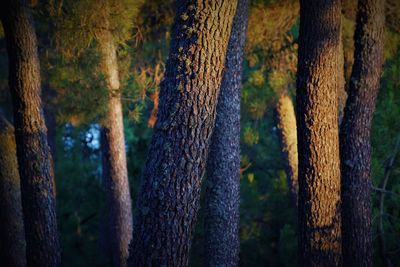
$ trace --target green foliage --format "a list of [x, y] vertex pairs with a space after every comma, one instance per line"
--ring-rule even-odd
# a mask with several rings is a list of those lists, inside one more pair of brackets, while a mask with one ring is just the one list
[[[380, 209], [380, 200], [381, 194], [375, 190], [373, 192], [373, 224], [375, 245], [374, 246], [376, 266], [385, 266], [379, 253], [381, 246], [379, 242], [382, 234], [379, 228], [380, 220], [382, 219], [387, 255], [392, 262], [394, 266], [400, 265], [398, 254], [400, 249], [398, 241], [400, 238], [400, 179], [400, 123], [399, 119], [400, 113], [400, 79], [399, 75], [400, 69], [400, 50], [399, 49], [392, 59], [387, 61], [385, 65], [384, 72], [381, 82], [381, 86], [377, 104], [377, 109], [374, 115], [372, 137], [372, 171], [373, 183], [376, 188], [382, 188], [383, 181], [387, 175], [387, 184], [385, 189], [389, 192], [385, 194], [383, 210]], [[392, 158], [394, 159], [393, 166], [389, 164]]]
[[110, 31], [116, 44], [122, 44], [131, 38], [131, 34], [134, 22], [138, 14], [143, 1], [141, 0], [87, 0], [77, 1], [71, 0], [69, 1], [63, 1], [61, 8], [62, 12], [58, 26], [58, 30], [57, 34], [59, 39], [59, 45], [64, 54], [72, 56], [78, 54], [91, 45], [94, 40], [98, 40], [104, 31]]
[[[129, 177], [134, 207], [141, 173], [146, 160], [152, 129], [148, 127], [148, 119], [151, 115], [155, 101], [153, 97], [159, 90], [159, 84], [163, 77], [164, 63], [167, 56], [174, 10], [172, 1], [153, 0], [144, 2], [139, 10], [140, 1], [95, 0], [65, 1], [40, 1], [35, 13], [35, 17], [39, 38], [43, 84], [56, 92], [54, 97], [44, 96], [46, 106], [51, 106], [58, 118], [57, 135], [57, 153], [55, 160], [58, 217], [63, 253], [63, 266], [101, 266], [102, 260], [99, 254], [99, 236], [105, 197], [101, 179], [101, 157], [96, 136], [89, 146], [84, 135], [94, 127], [92, 122], [99, 123], [105, 111], [107, 92], [104, 76], [99, 68], [100, 62], [96, 39], [105, 26], [111, 30], [117, 44], [118, 60], [120, 73]], [[293, 96], [297, 61], [298, 3], [290, 0], [281, 1], [257, 0], [252, 3], [247, 42], [242, 95], [241, 124], [241, 178], [240, 237], [241, 241], [240, 266], [297, 266], [297, 235], [296, 212], [290, 200], [273, 113], [274, 106], [279, 95], [287, 91]], [[388, 60], [385, 65], [373, 126], [372, 139], [372, 173], [374, 186], [379, 187], [389, 159], [393, 155], [396, 142], [400, 132], [400, 62], [397, 32], [391, 27], [387, 34], [385, 53]], [[388, 254], [395, 266], [400, 266], [398, 241], [400, 237], [400, 152], [390, 172], [384, 204], [384, 229]], [[191, 253], [190, 266], [202, 266], [204, 233], [201, 210]], [[375, 262], [377, 266], [383, 266], [379, 251], [379, 235], [378, 228], [380, 216], [379, 201], [381, 195], [374, 191], [373, 200], [374, 214]], [[11, 110], [7, 86], [7, 74], [4, 70], [0, 75], [0, 107]], [[343, 21], [343, 36], [346, 48], [352, 48], [354, 24], [347, 16]], [[3, 48], [0, 52], [0, 65], [6, 71], [7, 58]], [[71, 124], [75, 125], [74, 130], [66, 130]], [[4, 40], [0, 40], [0, 46], [5, 47]], [[107, 18], [109, 25], [103, 25]]]
[[99, 223], [101, 220], [101, 211], [105, 203], [105, 193], [102, 187], [100, 164], [101, 160], [98, 148], [90, 152], [90, 156], [86, 156], [82, 153], [84, 148], [82, 145], [80, 135], [89, 128], [85, 127], [73, 129], [69, 126], [67, 127], [58, 127], [57, 152], [55, 168], [57, 196], [57, 210], [63, 255], [62, 259], [64, 266], [93, 266], [99, 263], [98, 249], [99, 243]]
[[53, 66], [48, 67], [48, 86], [56, 91], [56, 96], [50, 100], [52, 105], [56, 108], [57, 120], [61, 123], [71, 122], [74, 126], [82, 123], [95, 122], [102, 118], [106, 111], [107, 89], [105, 78], [98, 70], [99, 61], [99, 57], [94, 47], [90, 47], [85, 55], [76, 58], [72, 61], [67, 61], [60, 57], [55, 58], [49, 63]]

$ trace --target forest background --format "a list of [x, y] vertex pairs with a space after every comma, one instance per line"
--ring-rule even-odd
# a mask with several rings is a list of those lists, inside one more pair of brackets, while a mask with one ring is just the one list
[[[54, 157], [58, 222], [61, 240], [63, 266], [103, 266], [107, 260], [102, 224], [105, 205], [105, 191], [102, 176], [99, 122], [104, 118], [107, 90], [105, 84], [105, 77], [98, 68], [99, 56], [96, 42], [91, 34], [101, 17], [94, 15], [98, 1], [60, 1], [31, 1], [39, 43], [44, 103], [49, 142]], [[241, 155], [240, 266], [295, 266], [297, 261], [296, 208], [290, 198], [285, 161], [282, 156], [277, 106], [282, 95], [286, 95], [293, 99], [295, 92], [299, 19], [299, 6], [297, 1], [255, 0], [251, 2], [245, 53], [241, 117]], [[130, 1], [120, 1], [121, 5], [114, 14], [117, 25], [118, 60], [120, 72], [128, 169], [133, 205], [136, 199], [139, 182], [157, 112], [159, 85], [162, 79], [170, 40], [170, 31], [175, 9], [173, 1], [152, 0], [124, 7]], [[383, 254], [390, 258], [395, 267], [400, 265], [400, 155], [400, 74], [400, 4], [393, 0], [388, 0], [386, 5], [385, 62], [376, 111], [374, 115], [372, 136], [373, 217], [374, 259], [377, 266], [383, 266]], [[349, 77], [352, 61], [356, 3], [352, 1], [344, 1], [342, 21], [343, 56], [345, 77]], [[192, 248], [190, 266], [202, 266], [204, 233], [201, 209]], [[7, 81], [8, 73], [4, 71], [0, 73], [0, 104], [7, 118], [12, 121], [11, 105]], [[5, 41], [1, 33], [0, 48], [0, 67], [7, 71], [7, 57]], [[208, 183], [205, 176], [203, 186]]]

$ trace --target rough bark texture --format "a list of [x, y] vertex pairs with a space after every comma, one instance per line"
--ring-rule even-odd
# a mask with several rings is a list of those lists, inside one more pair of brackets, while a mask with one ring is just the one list
[[6, 39], [9, 61], [9, 85], [13, 101], [15, 133], [19, 171], [21, 179], [21, 191], [25, 228], [27, 262], [28, 266], [43, 267], [50, 266], [60, 266], [60, 252], [56, 218], [55, 201], [53, 194], [51, 157], [47, 141], [46, 128], [44, 120], [40, 94], [40, 70], [37, 49], [37, 42], [31, 15], [25, 1], [6, 0], [1, 2], [0, 12]]
[[[56, 190], [57, 192], [54, 170], [55, 170], [55, 166], [56, 146], [56, 130], [57, 126], [56, 117], [55, 111], [50, 109], [50, 104], [45, 104], [43, 108], [44, 112], [45, 126], [46, 124], [47, 132], [47, 140], [50, 150], [52, 167], [51, 165], [51, 174], [53, 178], [52, 185], [53, 183], [53, 193], [56, 198]], [[50, 94], [54, 94], [54, 92], [48, 92], [51, 91], [50, 89], [45, 87], [46, 89], [42, 91], [49, 96], [47, 96], [48, 102], [50, 99]], [[46, 96], [43, 101], [46, 102]]]
[[296, 117], [293, 103], [291, 97], [284, 92], [280, 97], [277, 104], [276, 108], [277, 120], [277, 126], [279, 134], [280, 139], [280, 143], [283, 159], [285, 163], [285, 169], [287, 177], [289, 187], [290, 195], [294, 207], [297, 207], [298, 201], [298, 162], [297, 139], [297, 134]]
[[126, 262], [129, 254], [129, 247], [132, 237], [132, 211], [126, 159], [122, 107], [120, 97], [120, 88], [116, 48], [110, 31], [104, 31], [99, 40], [99, 44], [102, 56], [102, 67], [106, 76], [109, 92], [108, 109], [102, 124], [101, 135], [101, 141], [103, 169], [103, 176], [105, 183], [107, 194], [107, 211], [108, 236], [111, 243], [111, 250], [113, 265], [117, 267], [121, 267], [126, 266]]
[[196, 1], [184, 1], [178, 3], [172, 34], [170, 53], [166, 68], [165, 78], [161, 84], [159, 112], [142, 178], [137, 207], [137, 215], [134, 225], [134, 238], [131, 245], [130, 266], [187, 266], [192, 236], [199, 206], [201, 179], [204, 174], [208, 149], [215, 122], [217, 99], [224, 69], [225, 55], [231, 29], [232, 22], [236, 9], [237, 1], [216, 0]]
[[298, 133], [299, 173], [299, 261], [301, 266], [337, 266], [341, 264], [340, 175], [338, 128], [338, 93], [339, 83], [338, 79], [340, 34], [341, 22], [340, 0], [301, 0], [298, 71], [297, 82], [297, 111]]
[[20, 179], [18, 169], [14, 131], [13, 126], [0, 114], [0, 266], [26, 267], [26, 254], [25, 252], [26, 246], [22, 210], [20, 186]]
[[225, 68], [218, 99], [216, 123], [211, 142], [207, 164], [207, 174], [205, 204], [205, 255], [204, 260], [205, 266], [238, 266], [239, 252], [239, 211], [240, 189], [240, 91], [242, 84], [242, 71], [243, 53], [246, 35], [248, 12], [248, 0], [239, 0], [226, 53]]
[[339, 128], [343, 119], [345, 104], [346, 106], [347, 94], [346, 90], [345, 69], [345, 57], [343, 39], [343, 29], [341, 30], [340, 39], [340, 45], [339, 49], [340, 55], [339, 59], [338, 78], [339, 85], [338, 92], [338, 114]]
[[371, 153], [370, 136], [371, 126], [380, 79], [382, 69], [383, 57], [384, 15], [384, 1], [378, 0], [361, 0], [358, 4], [357, 25], [356, 23], [354, 62], [348, 91], [349, 95], [345, 109], [344, 119], [341, 127], [340, 140], [342, 183], [342, 213], [343, 259], [347, 266], [372, 266], [371, 192]]

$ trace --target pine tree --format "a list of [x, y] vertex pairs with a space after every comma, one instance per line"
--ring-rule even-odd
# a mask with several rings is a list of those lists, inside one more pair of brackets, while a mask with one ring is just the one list
[[340, 145], [342, 180], [342, 217], [343, 261], [350, 266], [372, 266], [372, 233], [371, 188], [372, 184], [371, 175], [371, 149], [370, 140], [372, 119], [379, 87], [383, 61], [384, 13], [384, 1], [370, 0], [359, 0], [358, 5], [356, 30], [354, 36], [355, 43], [354, 60], [348, 91], [349, 96], [346, 105], [340, 133]]
[[298, 134], [299, 174], [299, 201], [298, 205], [299, 221], [299, 262], [301, 266], [337, 266], [341, 264], [340, 175], [338, 125], [338, 95], [339, 83], [338, 78], [341, 19], [341, 7], [339, 0], [310, 1], [302, 0], [300, 4], [300, 23], [298, 69], [297, 78], [297, 112]]
[[10, 1], [1, 1], [1, 9], [0, 13], [5, 35], [9, 60], [9, 85], [13, 101], [15, 134], [19, 172], [21, 179], [21, 187], [22, 203], [25, 225], [26, 248], [27, 262], [28, 266], [54, 267], [60, 265], [60, 251], [56, 217], [55, 202], [53, 194], [51, 157], [48, 145], [41, 101], [40, 69], [37, 48], [37, 43], [33, 21], [26, 1]]
[[132, 236], [132, 211], [126, 157], [122, 107], [121, 100], [120, 84], [117, 59], [116, 48], [113, 38], [109, 30], [104, 30], [98, 37], [102, 60], [102, 66], [106, 77], [109, 93], [106, 114], [102, 124], [101, 135], [102, 160], [103, 164], [103, 175], [106, 186], [107, 196], [107, 209], [109, 213], [107, 217], [108, 221], [108, 234], [110, 239], [112, 252], [112, 258], [114, 266], [126, 266], [129, 252], [129, 246]]
[[215, 122], [217, 99], [222, 78], [226, 51], [237, 1], [207, 0], [209, 1], [179, 1], [174, 23], [169, 57], [166, 67], [165, 79], [161, 84], [158, 118], [155, 126], [147, 160], [144, 169], [137, 205], [137, 215], [134, 221], [133, 239], [130, 250], [129, 266], [187, 266], [192, 236], [199, 206], [201, 179], [204, 174], [208, 149]]
[[67, 8], [61, 23], [65, 29], [60, 28], [60, 33], [65, 41], [64, 51], [73, 51], [75, 55], [84, 52], [87, 46], [95, 43], [99, 57], [99, 64], [98, 68], [104, 76], [107, 90], [106, 105], [104, 117], [101, 121], [101, 143], [103, 176], [107, 197], [106, 211], [101, 219], [105, 221], [105, 231], [107, 243], [111, 251], [111, 258], [113, 266], [121, 267], [126, 266], [132, 234], [132, 207], [127, 168], [123, 119], [123, 112], [121, 100], [122, 94], [120, 68], [117, 53], [118, 45], [125, 45], [131, 36], [132, 27], [142, 1], [92, 0], [94, 1], [70, 1], [66, 3]]
[[13, 126], [5, 119], [0, 110], [0, 241], [0, 266], [5, 266], [26, 267], [26, 247], [24, 227], [22, 210], [20, 184], [20, 176], [19, 178], [16, 150], [14, 130]]
[[293, 102], [290, 96], [286, 93], [282, 93], [278, 100], [276, 107], [277, 122], [277, 126], [279, 133], [281, 149], [285, 163], [285, 168], [291, 200], [294, 206], [297, 207], [298, 203], [298, 161], [297, 140], [297, 136], [296, 117]]
[[238, 266], [239, 248], [239, 211], [240, 189], [240, 103], [242, 80], [242, 66], [248, 14], [248, 0], [239, 0], [226, 53], [225, 68], [218, 99], [216, 121], [207, 163], [207, 174], [205, 202], [205, 255], [204, 260], [206, 266]]

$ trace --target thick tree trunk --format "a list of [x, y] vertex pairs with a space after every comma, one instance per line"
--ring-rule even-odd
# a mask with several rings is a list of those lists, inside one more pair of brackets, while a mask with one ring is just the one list
[[340, 136], [341, 167], [342, 175], [342, 214], [343, 256], [344, 262], [350, 266], [372, 266], [371, 192], [371, 157], [370, 134], [372, 121], [382, 68], [383, 60], [384, 14], [384, 1], [376, 0], [360, 0], [358, 4], [357, 24], [355, 34], [355, 43], [354, 62], [348, 91], [349, 95], [346, 106]]
[[218, 99], [216, 123], [211, 142], [207, 164], [207, 176], [205, 202], [205, 266], [238, 266], [239, 252], [239, 212], [240, 190], [240, 101], [242, 81], [242, 66], [248, 14], [248, 0], [239, 0], [226, 53], [225, 68]]
[[26, 267], [26, 246], [22, 210], [20, 186], [20, 177], [19, 177], [15, 142], [14, 127], [0, 114], [0, 266]]
[[276, 106], [277, 122], [277, 126], [279, 134], [280, 143], [283, 159], [285, 163], [285, 168], [289, 189], [290, 197], [295, 208], [298, 204], [298, 162], [297, 139], [297, 134], [296, 117], [293, 103], [291, 97], [284, 92], [280, 97]]
[[130, 266], [187, 266], [192, 236], [199, 206], [201, 179], [204, 174], [208, 149], [215, 122], [217, 99], [224, 69], [225, 55], [231, 29], [232, 22], [236, 9], [237, 1], [216, 0], [196, 1], [183, 0], [178, 3], [172, 34], [170, 53], [166, 68], [165, 79], [161, 84], [159, 112], [150, 147], [147, 161], [144, 170], [137, 206], [137, 215], [134, 225], [134, 237], [131, 247], [130, 258]]
[[301, 266], [337, 266], [341, 264], [340, 173], [338, 128], [338, 95], [339, 83], [338, 78], [341, 17], [340, 0], [300, 0], [300, 19], [299, 52], [297, 84], [297, 112], [298, 134], [299, 174], [299, 261]]
[[40, 70], [35, 32], [31, 15], [25, 1], [6, 0], [1, 2], [1, 18], [6, 37], [9, 60], [9, 85], [13, 101], [15, 133], [19, 171], [21, 179], [21, 188], [22, 202], [25, 226], [27, 262], [29, 266], [52, 267], [60, 265], [60, 251], [56, 217], [55, 200], [53, 195], [51, 158], [46, 135], [47, 130], [44, 121], [40, 93]]
[[108, 109], [101, 130], [101, 143], [103, 163], [103, 173], [107, 194], [107, 216], [108, 232], [111, 244], [111, 250], [113, 265], [117, 267], [121, 267], [126, 266], [126, 262], [129, 254], [129, 247], [132, 237], [132, 210], [127, 168], [122, 110], [117, 58], [115, 45], [110, 31], [104, 31], [102, 35], [99, 39], [99, 43], [102, 56], [102, 67], [106, 76], [109, 92]]

